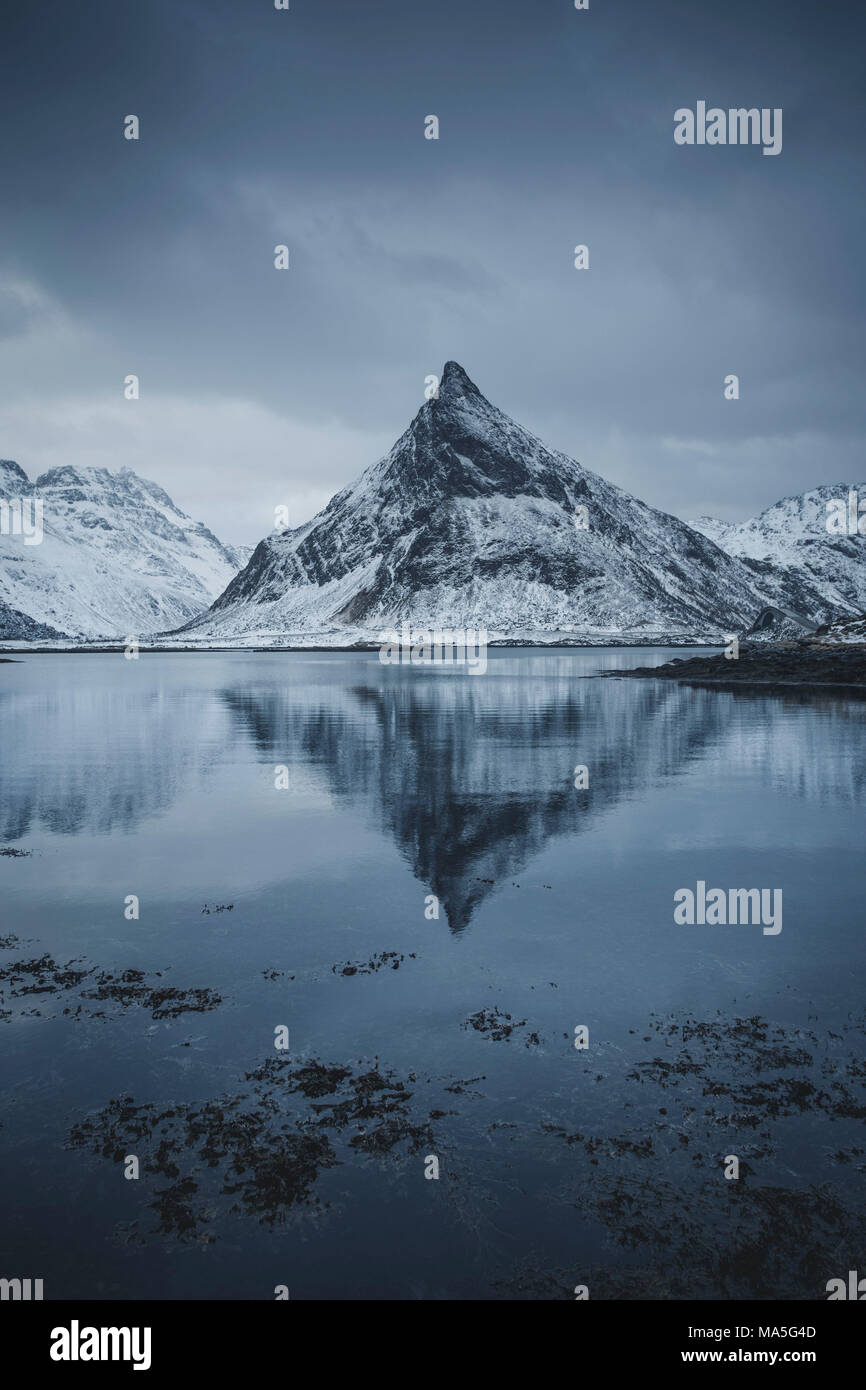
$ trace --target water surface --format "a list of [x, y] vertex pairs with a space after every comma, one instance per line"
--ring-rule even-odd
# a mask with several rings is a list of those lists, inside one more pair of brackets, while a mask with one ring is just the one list
[[[2, 1276], [43, 1277], [46, 1297], [270, 1298], [281, 1284], [296, 1298], [569, 1298], [580, 1283], [595, 1297], [824, 1297], [824, 1285], [861, 1261], [864, 1098], [862, 852], [864, 705], [834, 696], [766, 695], [593, 677], [599, 668], [663, 662], [671, 651], [490, 651], [487, 674], [381, 666], [375, 653], [39, 655], [0, 668], [0, 846], [28, 854], [1, 856], [0, 1179], [4, 1196]], [[759, 925], [678, 927], [673, 920], [673, 893], [702, 879], [710, 886], [783, 889], [784, 930], [767, 937]], [[740, 1179], [724, 1179], [726, 1156], [740, 1157]], [[124, 1178], [126, 1156], [139, 1157], [140, 1179]], [[589, 1049], [573, 1047], [579, 1025], [589, 1027]], [[289, 1051], [273, 1047], [280, 1026], [289, 1028]], [[576, 766], [588, 768], [589, 787], [574, 787]], [[139, 918], [124, 915], [129, 895], [139, 898]]]

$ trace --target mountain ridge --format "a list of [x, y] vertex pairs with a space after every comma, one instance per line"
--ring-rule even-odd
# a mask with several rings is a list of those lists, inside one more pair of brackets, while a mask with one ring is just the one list
[[731, 523], [704, 516], [688, 523], [746, 566], [754, 583], [773, 606], [794, 611], [820, 624], [866, 612], [866, 537], [834, 534], [827, 530], [828, 501], [846, 502], [851, 491], [866, 500], [866, 483], [824, 484], [804, 492], [789, 494], [743, 522]]

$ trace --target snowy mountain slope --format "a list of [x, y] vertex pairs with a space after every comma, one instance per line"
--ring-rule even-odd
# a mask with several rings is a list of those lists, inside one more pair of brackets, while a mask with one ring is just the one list
[[15, 641], [55, 641], [68, 636], [49, 626], [38, 622], [20, 611], [11, 607], [0, 598], [0, 642]]
[[[183, 622], [207, 607], [243, 564], [246, 556], [221, 543], [204, 525], [193, 521], [177, 508], [162, 488], [126, 469], [113, 473], [106, 469], [63, 467], [44, 473], [33, 484], [16, 463], [0, 460], [0, 496], [7, 501], [22, 499], [26, 507], [41, 499], [44, 534], [40, 544], [27, 544], [21, 534], [0, 534], [0, 601], [36, 622], [74, 636], [99, 637], [138, 635]], [[13, 632], [9, 623], [9, 636], [28, 641], [28, 631]]]
[[741, 564], [680, 520], [649, 507], [561, 453], [551, 450], [488, 402], [457, 363], [446, 363], [437, 398], [426, 402], [393, 448], [306, 525], [264, 540], [208, 612], [183, 627], [182, 636], [225, 640], [316, 632], [327, 642], [373, 635], [407, 621], [414, 629], [483, 627], [502, 636], [572, 630], [642, 635], [732, 631], [749, 625], [761, 608]]
[[746, 566], [756, 589], [770, 604], [799, 613], [817, 623], [831, 622], [832, 618], [866, 611], [866, 537], [833, 534], [827, 531], [827, 503], [835, 498], [846, 502], [851, 491], [866, 499], [866, 483], [826, 485], [779, 501], [757, 516], [737, 525], [703, 516], [689, 524]]
[[866, 614], [858, 617], [837, 620], [825, 627], [821, 627], [815, 635], [815, 642], [820, 645], [853, 644], [866, 644]]

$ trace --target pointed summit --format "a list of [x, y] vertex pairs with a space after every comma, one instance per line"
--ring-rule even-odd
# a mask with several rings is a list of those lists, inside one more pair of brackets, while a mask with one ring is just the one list
[[453, 399], [457, 397], [468, 396], [473, 396], [483, 399], [482, 394], [459, 363], [450, 359], [444, 366], [439, 389], [439, 398]]
[[31, 487], [30, 480], [22, 468], [13, 460], [0, 459], [0, 498], [10, 498], [14, 495], [30, 492]]

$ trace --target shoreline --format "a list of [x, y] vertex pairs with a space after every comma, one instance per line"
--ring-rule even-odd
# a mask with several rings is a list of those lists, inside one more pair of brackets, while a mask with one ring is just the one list
[[599, 677], [673, 680], [680, 683], [729, 690], [789, 691], [793, 690], [844, 691], [866, 694], [866, 643], [846, 644], [793, 646], [785, 644], [742, 645], [736, 660], [720, 655], [684, 659], [676, 658], [657, 667], [639, 667], [626, 670], [609, 670], [598, 673]]
[[[663, 647], [689, 648], [723, 648], [724, 644], [721, 640], [674, 640], [661, 638], [642, 641], [615, 640], [607, 642], [536, 642], [525, 640], [506, 641], [498, 640], [487, 643], [487, 650], [524, 650], [563, 651], [620, 650]], [[199, 646], [153, 646], [139, 643], [139, 653], [153, 654], [272, 653], [278, 654], [295, 653], [373, 654], [379, 651], [381, 644], [349, 645], [309, 645], [265, 646], [253, 645]], [[45, 654], [119, 654], [124, 652], [126, 642], [96, 645], [82, 644], [65, 646], [11, 645], [0, 644], [0, 660], [9, 656]]]

